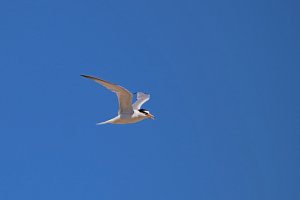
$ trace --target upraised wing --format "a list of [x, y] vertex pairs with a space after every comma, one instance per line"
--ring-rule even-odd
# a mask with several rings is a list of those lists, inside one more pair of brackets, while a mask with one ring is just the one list
[[142, 105], [150, 99], [150, 95], [148, 94], [146, 94], [142, 92], [138, 92], [137, 95], [137, 100], [133, 105], [133, 109], [140, 109]]
[[121, 86], [114, 84], [98, 78], [86, 75], [80, 75], [82, 76], [89, 79], [93, 80], [102, 85], [108, 89], [116, 93], [118, 97], [119, 105], [119, 114], [131, 114], [133, 113], [132, 100], [132, 96], [131, 92]]

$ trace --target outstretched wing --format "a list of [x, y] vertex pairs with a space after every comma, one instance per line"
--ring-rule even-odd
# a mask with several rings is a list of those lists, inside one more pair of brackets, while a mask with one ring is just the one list
[[138, 92], [137, 95], [137, 100], [133, 105], [133, 109], [140, 109], [142, 105], [150, 99], [150, 95], [149, 94], [141, 93], [143, 92]]
[[132, 100], [132, 94], [126, 89], [120, 86], [109, 82], [98, 78], [86, 75], [80, 75], [82, 76], [89, 79], [93, 80], [102, 85], [108, 89], [116, 93], [118, 97], [119, 105], [119, 114], [131, 114], [133, 113]]

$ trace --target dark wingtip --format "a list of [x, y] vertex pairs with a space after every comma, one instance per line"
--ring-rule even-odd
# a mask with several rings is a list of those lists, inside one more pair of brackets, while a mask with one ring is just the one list
[[85, 75], [81, 74], [80, 76], [91, 79], [96, 80], [97, 78], [87, 75]]

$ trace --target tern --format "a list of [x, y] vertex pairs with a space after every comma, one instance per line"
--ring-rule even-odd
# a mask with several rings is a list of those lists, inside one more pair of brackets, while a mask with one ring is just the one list
[[98, 83], [105, 87], [113, 92], [115, 92], [118, 98], [119, 103], [119, 107], [118, 116], [115, 117], [109, 120], [99, 123], [97, 123], [97, 125], [104, 124], [126, 124], [135, 123], [148, 118], [153, 119], [154, 119], [154, 117], [148, 110], [144, 109], [141, 108], [142, 105], [150, 99], [150, 95], [142, 92], [137, 92], [137, 98], [136, 102], [132, 105], [132, 93], [123, 87], [118, 85], [92, 76], [86, 75], [80, 75], [82, 76], [89, 79], [93, 80]]

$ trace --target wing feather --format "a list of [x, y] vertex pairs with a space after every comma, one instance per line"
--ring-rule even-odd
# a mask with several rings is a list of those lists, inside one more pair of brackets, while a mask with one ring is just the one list
[[137, 110], [141, 108], [142, 105], [150, 99], [150, 95], [142, 92], [138, 92], [137, 95], [137, 100], [133, 105], [133, 109], [137, 109]]
[[86, 75], [80, 75], [82, 76], [89, 79], [93, 80], [102, 85], [108, 89], [116, 93], [118, 98], [119, 104], [119, 114], [131, 114], [133, 113], [132, 100], [132, 93], [130, 92], [126, 89], [121, 86], [117, 85], [101, 79], [94, 77]]

